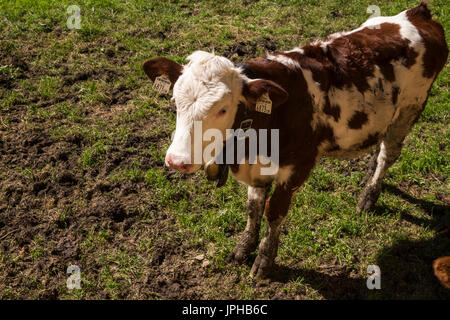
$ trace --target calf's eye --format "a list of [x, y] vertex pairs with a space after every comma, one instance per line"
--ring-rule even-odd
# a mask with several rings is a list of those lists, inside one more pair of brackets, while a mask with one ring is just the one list
[[222, 115], [226, 113], [226, 109], [221, 109], [218, 113], [218, 115]]

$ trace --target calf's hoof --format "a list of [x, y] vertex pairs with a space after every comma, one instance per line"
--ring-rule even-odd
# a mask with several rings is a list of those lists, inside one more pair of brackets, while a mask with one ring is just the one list
[[235, 261], [241, 263], [247, 260], [252, 252], [256, 250], [258, 242], [258, 234], [252, 234], [248, 232], [244, 232], [241, 236], [238, 243], [234, 248], [232, 252], [227, 256], [227, 262]]
[[271, 274], [274, 262], [274, 258], [270, 258], [264, 255], [258, 254], [258, 255], [255, 260], [251, 269], [250, 274], [253, 277], [257, 278], [264, 279], [268, 278]]
[[377, 201], [381, 192], [381, 188], [367, 187], [365, 188], [361, 196], [358, 203], [357, 210], [359, 212], [364, 212], [370, 211], [374, 208]]
[[235, 261], [239, 263], [242, 263], [248, 259], [250, 252], [247, 252], [247, 250], [241, 246], [240, 245], [236, 245], [233, 250], [233, 251], [229, 253], [227, 257], [227, 261], [230, 262]]
[[357, 207], [357, 212], [366, 212], [370, 211], [374, 208], [375, 204], [375, 202], [374, 202], [369, 199], [360, 199], [360, 200]]

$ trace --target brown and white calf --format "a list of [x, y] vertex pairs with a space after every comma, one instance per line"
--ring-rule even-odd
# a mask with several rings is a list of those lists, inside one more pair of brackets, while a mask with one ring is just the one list
[[[320, 158], [324, 156], [353, 157], [377, 147], [379, 151], [371, 163], [365, 179], [367, 183], [359, 200], [358, 210], [368, 210], [372, 208], [380, 194], [384, 174], [400, 154], [403, 140], [425, 107], [431, 85], [447, 61], [448, 50], [442, 26], [433, 19], [425, 3], [394, 16], [371, 18], [354, 31], [332, 34], [328, 38], [285, 52], [279, 52], [235, 66], [229, 59], [198, 50], [188, 57], [189, 63], [183, 66], [166, 58], [157, 58], [146, 61], [142, 67], [151, 80], [164, 74], [173, 84], [173, 98], [177, 108], [176, 133], [166, 155], [166, 165], [185, 173], [193, 173], [206, 163], [190, 163], [194, 153], [194, 121], [201, 121], [203, 131], [214, 128], [226, 134], [226, 129], [238, 129], [243, 119], [251, 118], [253, 129], [279, 129], [279, 155], [278, 170], [272, 175], [261, 175], [261, 163], [227, 164], [233, 176], [248, 186], [248, 219], [246, 227], [230, 257], [241, 262], [257, 248], [260, 223], [264, 211], [268, 222], [268, 229], [259, 246], [259, 252], [251, 270], [252, 275], [267, 276], [277, 254], [280, 227], [286, 217], [293, 195], [304, 182]], [[267, 92], [272, 103], [271, 113], [258, 112], [255, 108], [257, 101]], [[270, 197], [267, 192], [273, 181], [276, 185]]]

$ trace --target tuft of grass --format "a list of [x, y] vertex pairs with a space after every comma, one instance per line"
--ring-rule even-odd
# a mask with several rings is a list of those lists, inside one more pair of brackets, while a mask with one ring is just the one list
[[83, 168], [94, 167], [98, 166], [108, 149], [108, 148], [107, 144], [103, 141], [101, 140], [96, 142], [91, 146], [87, 147], [82, 153], [80, 157], [80, 164]]

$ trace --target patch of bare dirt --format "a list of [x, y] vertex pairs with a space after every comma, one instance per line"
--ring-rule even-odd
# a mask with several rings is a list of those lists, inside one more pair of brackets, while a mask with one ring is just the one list
[[262, 38], [262, 39], [251, 41], [243, 41], [234, 43], [230, 46], [224, 50], [224, 56], [231, 59], [236, 61], [241, 60], [245, 57], [255, 57], [257, 54], [257, 49], [272, 52], [278, 49], [277, 45], [272, 39], [268, 38]]

